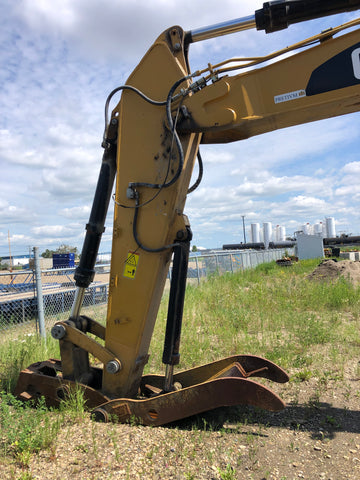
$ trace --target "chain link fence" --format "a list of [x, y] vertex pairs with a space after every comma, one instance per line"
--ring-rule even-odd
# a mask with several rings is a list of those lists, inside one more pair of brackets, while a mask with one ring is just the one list
[[[17, 327], [32, 326], [26, 331], [40, 331], [39, 316], [38, 293], [35, 270], [28, 270], [19, 272], [5, 273], [0, 273], [0, 330]], [[51, 327], [56, 321], [68, 319], [75, 293], [74, 268], [71, 269], [61, 269], [41, 270], [42, 304], [46, 327]], [[86, 291], [82, 313], [102, 322], [106, 316], [106, 307], [108, 295], [110, 265], [96, 267], [94, 281]]]
[[[74, 268], [57, 269], [43, 270], [39, 269], [0, 273], [0, 330], [21, 329], [32, 333], [41, 329], [41, 321], [39, 325], [39, 309], [39, 283], [41, 289], [42, 301], [40, 306], [44, 316], [46, 329], [50, 328], [56, 321], [68, 319], [75, 293]], [[227, 272], [234, 272], [255, 267], [260, 264], [270, 262], [281, 258], [286, 254], [293, 254], [292, 249], [276, 249], [272, 250], [252, 251], [229, 251], [203, 255], [195, 255], [190, 257], [188, 271], [188, 282], [192, 284], [198, 284], [208, 276], [216, 273], [221, 275]], [[86, 290], [83, 304], [82, 313], [100, 322], [104, 322], [106, 315], [110, 270], [110, 265], [97, 265], [95, 269], [94, 281]], [[171, 279], [172, 267], [169, 268], [168, 281]], [[36, 271], [40, 272], [37, 279]]]

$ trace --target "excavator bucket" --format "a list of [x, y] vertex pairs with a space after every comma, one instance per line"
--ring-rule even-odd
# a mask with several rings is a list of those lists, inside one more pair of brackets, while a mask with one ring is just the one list
[[[272, 411], [281, 411], [285, 406], [284, 402], [273, 392], [265, 386], [250, 379], [250, 377], [260, 377], [280, 383], [288, 382], [288, 376], [280, 367], [266, 359], [256, 356], [241, 355], [230, 357], [202, 366], [180, 372], [174, 375], [174, 389], [170, 392], [163, 392], [164, 376], [158, 375], [143, 375], [138, 396], [134, 399], [126, 398], [110, 399], [95, 388], [82, 384], [62, 379], [61, 364], [58, 360], [50, 360], [32, 365], [21, 373], [15, 394], [24, 400], [34, 400], [43, 395], [49, 406], [57, 406], [75, 387], [82, 387], [88, 407], [93, 410], [94, 419], [101, 421], [136, 422], [140, 424], [158, 426], [179, 420], [220, 407], [240, 405], [249, 405]], [[95, 369], [95, 373], [101, 382], [101, 369]]]

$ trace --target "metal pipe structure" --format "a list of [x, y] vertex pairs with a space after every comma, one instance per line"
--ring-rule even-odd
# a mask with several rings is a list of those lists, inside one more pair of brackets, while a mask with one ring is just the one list
[[271, 33], [282, 29], [286, 29], [289, 25], [329, 15], [357, 10], [360, 6], [360, 0], [275, 0], [273, 1], [265, 2], [262, 9], [256, 10], [255, 15], [244, 17], [200, 28], [186, 32], [185, 37], [185, 43], [192, 43], [242, 31], [254, 28], [258, 30], [265, 30], [266, 33]]
[[216, 37], [234, 33], [249, 29], [256, 28], [255, 15], [245, 17], [236, 19], [200, 28], [186, 32], [186, 43], [193, 43], [209, 39]]
[[83, 287], [77, 287], [75, 293], [75, 295], [74, 300], [72, 305], [70, 317], [74, 319], [76, 319], [79, 317], [84, 298], [86, 289]]
[[46, 335], [44, 315], [44, 309], [42, 289], [42, 281], [38, 247], [34, 247], [33, 252], [34, 250], [34, 262], [35, 268], [36, 286], [37, 300], [38, 312], [39, 332], [42, 338], [46, 339]]

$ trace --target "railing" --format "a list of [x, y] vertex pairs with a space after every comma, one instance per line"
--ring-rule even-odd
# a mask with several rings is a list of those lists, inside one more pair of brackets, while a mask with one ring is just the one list
[[[0, 273], [0, 329], [7, 330], [18, 326], [22, 328], [27, 325], [42, 331], [39, 324], [38, 284], [35, 270], [25, 270], [11, 273]], [[188, 278], [189, 283], [199, 283], [208, 276], [215, 273], [221, 274], [253, 268], [260, 264], [270, 262], [282, 258], [285, 253], [284, 249], [255, 251], [251, 250], [218, 252], [204, 255], [198, 254], [192, 254], [189, 259]], [[74, 275], [74, 269], [54, 269], [40, 271], [40, 282], [42, 293], [42, 304], [46, 325], [50, 327], [54, 322], [68, 317], [73, 302], [75, 290]], [[82, 313], [98, 320], [105, 320], [110, 270], [110, 265], [98, 265], [95, 269], [96, 273], [93, 282], [87, 290], [84, 299]], [[171, 278], [172, 270], [170, 266], [168, 279]], [[291, 255], [292, 251], [288, 248], [287, 252]]]

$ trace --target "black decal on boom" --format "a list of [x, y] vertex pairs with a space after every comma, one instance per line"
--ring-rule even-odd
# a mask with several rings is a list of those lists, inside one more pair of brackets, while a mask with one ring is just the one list
[[306, 95], [309, 96], [314, 95], [355, 85], [360, 84], [360, 79], [356, 78], [354, 74], [354, 70], [351, 55], [354, 50], [360, 46], [360, 43], [358, 43], [336, 55], [315, 69], [312, 73], [306, 88]]

